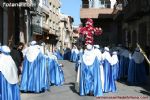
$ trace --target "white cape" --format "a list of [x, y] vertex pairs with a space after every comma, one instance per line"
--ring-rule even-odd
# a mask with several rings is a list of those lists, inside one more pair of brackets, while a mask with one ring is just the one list
[[106, 59], [110, 64], [112, 63], [112, 59], [110, 53], [106, 51], [102, 54], [103, 61], [104, 60]]
[[119, 62], [118, 57], [117, 55], [112, 55], [112, 58], [111, 65], [114, 65], [118, 63]]
[[1, 54], [0, 61], [0, 70], [8, 82], [8, 83], [13, 84], [14, 84], [18, 83], [18, 79], [17, 68], [15, 63], [10, 55]]
[[93, 64], [96, 57], [93, 51], [94, 50], [85, 50], [84, 54], [83, 55], [83, 62], [87, 65], [92, 65]]
[[125, 48], [121, 55], [127, 58], [131, 59], [131, 53], [127, 50]]
[[36, 45], [34, 45], [29, 47], [28, 48], [28, 49], [26, 53], [26, 56], [29, 62], [33, 62], [37, 57], [40, 52], [40, 47]]
[[94, 49], [94, 55], [97, 56], [98, 60], [101, 61], [102, 59], [102, 54], [100, 50], [98, 49]]
[[144, 61], [144, 56], [140, 53], [142, 52], [136, 52], [136, 50], [132, 56], [132, 58], [135, 62], [136, 63], [140, 64], [141, 63]]

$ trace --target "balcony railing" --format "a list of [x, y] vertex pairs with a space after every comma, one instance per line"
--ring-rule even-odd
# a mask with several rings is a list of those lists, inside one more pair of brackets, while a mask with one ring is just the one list
[[[110, 4], [99, 4], [99, 7], [98, 8], [111, 8], [111, 5]], [[95, 8], [93, 5], [89, 6], [89, 4], [82, 4], [82, 8]], [[97, 8], [97, 7], [96, 8]]]
[[89, 4], [82, 4], [82, 8], [89, 8]]

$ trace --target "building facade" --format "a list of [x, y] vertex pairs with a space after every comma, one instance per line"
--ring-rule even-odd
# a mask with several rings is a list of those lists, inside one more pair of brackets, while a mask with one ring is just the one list
[[59, 37], [59, 41], [57, 45], [58, 48], [60, 48], [62, 53], [63, 53], [63, 49], [66, 48], [72, 48], [72, 44], [73, 36], [72, 38], [73, 33], [73, 29], [72, 25], [74, 21], [72, 17], [64, 14], [61, 14], [60, 21], [60, 25], [59, 23], [60, 27], [60, 31], [61, 35]]
[[60, 35], [60, 30], [59, 26], [60, 18], [60, 7], [61, 5], [59, 0], [40, 0], [39, 3], [37, 12], [38, 11], [36, 15], [31, 19], [33, 19], [32, 23], [33, 35], [33, 40], [40, 41], [41, 41], [45, 42], [48, 46], [51, 52], [55, 47], [56, 43], [58, 42], [58, 38]]
[[[15, 0], [1, 0], [0, 3], [0, 24], [1, 22], [0, 29], [0, 40], [1, 44], [10, 46], [11, 48], [14, 45], [18, 44], [20, 42], [27, 44], [28, 44], [29, 41], [32, 40], [32, 17], [36, 15], [37, 8], [39, 1], [39, 0], [36, 1], [36, 2], [33, 0], [19, 0], [21, 1]], [[20, 5], [21, 4], [23, 5]]]
[[115, 14], [113, 10], [113, 8], [115, 4], [116, 0], [82, 0], [82, 8], [80, 10], [80, 18], [83, 25], [83, 27], [86, 20], [86, 18], [92, 18], [94, 22], [94, 26], [97, 27], [101, 27], [103, 31], [103, 34], [100, 36], [95, 36], [94, 39], [94, 44], [99, 44], [103, 46], [108, 45], [117, 44], [117, 41], [118, 43], [116, 36], [117, 38], [117, 29], [116, 24], [118, 23], [114, 22], [113, 16], [115, 15]]
[[124, 46], [134, 48], [136, 47], [136, 43], [139, 43], [145, 50], [148, 47], [150, 47], [150, 15], [150, 1], [148, 0], [117, 0], [117, 2], [116, 7], [118, 7], [117, 5], [121, 5], [122, 10], [118, 12], [117, 13], [115, 18], [114, 19], [120, 23], [120, 29], [122, 29], [117, 31], [121, 34], [120, 37], [122, 41], [120, 41]]
[[[19, 0], [21, 1], [13, 0], [1, 0], [0, 3], [0, 40], [1, 44], [5, 44], [10, 46], [16, 44], [20, 42], [27, 44], [31, 41], [34, 40], [38, 41], [42, 41], [46, 43], [50, 49], [52, 51], [58, 41], [59, 41], [58, 38], [61, 34], [60, 33], [60, 29], [59, 25], [60, 21], [60, 9], [61, 5], [60, 0]], [[15, 6], [15, 7], [12, 5], [8, 7], [3, 5], [5, 4], [4, 3], [10, 4], [9, 3], [15, 4], [19, 4], [21, 2], [31, 5], [32, 6]]]
[[72, 43], [78, 45], [78, 42], [77, 44], [79, 37], [79, 29], [78, 31], [79, 27], [80, 26], [73, 26], [73, 32], [72, 36], [73, 40]]
[[[0, 40], [1, 44], [5, 45], [9, 45], [11, 47], [15, 44], [16, 44], [21, 41], [23, 41], [23, 39], [21, 40], [20, 38], [21, 36], [24, 37], [24, 35], [26, 32], [26, 26], [24, 13], [26, 8], [22, 8], [17, 6], [9, 5], [6, 4], [13, 3], [18, 3], [18, 1], [16, 0], [1, 0], [0, 3]], [[20, 2], [25, 2], [25, 0], [20, 0]]]

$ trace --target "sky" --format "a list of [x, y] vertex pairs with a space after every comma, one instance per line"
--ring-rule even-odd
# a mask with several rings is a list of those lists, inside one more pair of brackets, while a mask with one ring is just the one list
[[63, 13], [67, 15], [72, 16], [74, 18], [74, 22], [73, 25], [79, 25], [80, 23], [80, 12], [81, 0], [60, 0], [61, 2], [61, 9], [60, 7], [61, 13]]

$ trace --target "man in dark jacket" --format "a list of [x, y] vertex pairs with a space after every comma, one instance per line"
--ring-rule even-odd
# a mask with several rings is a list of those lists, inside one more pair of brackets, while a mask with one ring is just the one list
[[11, 55], [17, 67], [18, 71], [18, 75], [22, 74], [21, 73], [21, 69], [23, 58], [22, 50], [23, 46], [23, 44], [21, 43], [17, 44], [19, 45], [14, 45], [14, 46], [11, 51], [10, 55]]

